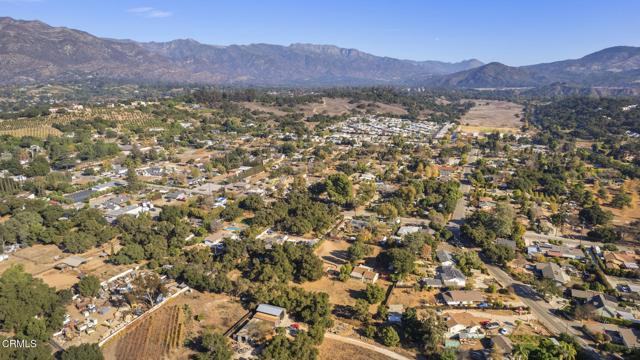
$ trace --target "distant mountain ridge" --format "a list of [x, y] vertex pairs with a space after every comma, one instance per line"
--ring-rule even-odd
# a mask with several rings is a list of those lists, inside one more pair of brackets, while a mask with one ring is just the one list
[[483, 64], [475, 59], [457, 63], [426, 61], [422, 62], [375, 56], [355, 49], [347, 49], [329, 45], [295, 44], [288, 46], [261, 44], [218, 46], [203, 44], [191, 39], [157, 42], [141, 43], [130, 40], [109, 39], [97, 37], [85, 32], [61, 27], [52, 27], [39, 21], [25, 21], [2, 17], [0, 21], [0, 83], [33, 82], [80, 79], [91, 77], [138, 81], [163, 81], [226, 84], [280, 85], [333, 85], [398, 84], [413, 76], [431, 76], [447, 74]]
[[640, 88], [640, 48], [627, 46], [612, 47], [575, 59], [533, 65], [514, 67], [495, 62], [485, 64], [475, 59], [452, 63], [436, 61], [416, 61], [377, 56], [354, 49], [342, 48], [336, 46], [298, 43], [287, 46], [264, 44], [235, 45], [221, 46], [203, 44], [191, 39], [181, 39], [165, 42], [138, 42], [130, 40], [100, 38], [83, 31], [60, 27], [53, 27], [39, 21], [25, 21], [0, 16], [0, 84], [87, 80], [93, 78], [140, 82], [196, 83], [250, 86], [328, 86], [389, 85], [452, 88], [540, 88], [574, 92], [579, 87]]
[[579, 59], [566, 60], [519, 67], [513, 67], [498, 63], [491, 63], [456, 73], [418, 81], [420, 85], [463, 88], [530, 87], [545, 86], [560, 82], [585, 86], [634, 87], [640, 87], [640, 47], [615, 46], [585, 56]]

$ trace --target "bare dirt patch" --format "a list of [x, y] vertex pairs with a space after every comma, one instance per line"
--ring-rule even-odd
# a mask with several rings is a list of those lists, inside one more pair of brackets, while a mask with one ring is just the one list
[[241, 105], [246, 108], [252, 111], [258, 111], [268, 113], [272, 113], [277, 116], [281, 116], [286, 114], [288, 113], [284, 111], [278, 108], [278, 107], [266, 105], [258, 102], [242, 102]]
[[391, 360], [391, 358], [377, 352], [373, 351], [357, 346], [330, 339], [325, 339], [319, 349], [319, 359], [322, 360]]
[[435, 294], [437, 294], [437, 291], [417, 291], [412, 288], [402, 288], [396, 287], [392, 292], [388, 300], [388, 304], [403, 304], [406, 308], [413, 307], [419, 307], [424, 306], [428, 304], [436, 304]]
[[198, 318], [198, 321], [193, 321], [189, 328], [189, 333], [196, 333], [202, 329], [208, 329], [220, 332], [225, 332], [243, 316], [247, 311], [242, 307], [240, 303], [229, 296], [220, 294], [206, 293], [193, 290], [191, 293], [184, 294], [174, 299], [172, 303], [179, 306], [188, 305], [191, 310], [193, 316]]
[[[521, 119], [520, 115], [523, 109], [521, 105], [510, 102], [503, 101], [483, 100], [470, 100], [477, 104], [466, 113], [462, 118], [460, 122], [464, 130], [481, 130], [494, 129], [500, 131], [513, 131], [517, 132], [522, 125]], [[478, 132], [487, 132], [485, 131], [475, 131]]]
[[336, 279], [336, 280], [323, 276], [321, 279], [313, 282], [308, 282], [298, 285], [307, 291], [320, 292], [324, 292], [328, 294], [332, 304], [343, 305], [354, 305], [357, 298], [363, 294], [366, 288], [366, 284], [362, 282], [352, 279], [347, 280], [346, 282], [342, 282]]

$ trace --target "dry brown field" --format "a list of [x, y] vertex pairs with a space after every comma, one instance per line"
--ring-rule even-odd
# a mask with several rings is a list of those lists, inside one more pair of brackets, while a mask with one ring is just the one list
[[523, 109], [521, 105], [510, 102], [489, 100], [470, 100], [477, 104], [466, 113], [460, 121], [461, 129], [466, 132], [481, 132], [481, 133], [494, 131], [509, 132], [517, 133], [522, 125], [520, 115]]
[[391, 358], [377, 352], [357, 346], [330, 339], [325, 338], [322, 344], [319, 348], [319, 359], [322, 360], [391, 360]]

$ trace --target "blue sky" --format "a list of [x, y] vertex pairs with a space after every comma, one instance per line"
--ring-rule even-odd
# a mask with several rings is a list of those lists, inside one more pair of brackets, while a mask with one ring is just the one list
[[0, 15], [23, 19], [38, 19], [55, 26], [64, 26], [84, 30], [99, 36], [117, 38], [128, 38], [140, 41], [164, 41], [180, 38], [192, 38], [205, 43], [221, 45], [259, 43], [288, 44], [298, 42], [329, 44], [358, 49], [378, 55], [417, 60], [457, 61], [474, 57], [486, 62], [498, 61], [511, 65], [522, 65], [578, 57], [614, 45], [640, 46], [640, 1], [630, 0], [469, 0], [465, 1], [405, 0], [203, 0], [124, 1], [110, 0], [0, 0]]

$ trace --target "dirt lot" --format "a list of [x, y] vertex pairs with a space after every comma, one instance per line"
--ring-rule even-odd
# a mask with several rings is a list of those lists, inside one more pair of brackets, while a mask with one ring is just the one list
[[341, 265], [346, 263], [347, 250], [350, 245], [347, 241], [339, 241], [327, 240], [322, 242], [316, 251], [316, 254], [324, 261], [333, 264]]
[[[321, 279], [313, 282], [308, 282], [298, 285], [307, 291], [324, 292], [328, 294], [330, 298], [330, 302], [333, 304], [344, 305], [353, 305], [358, 297], [362, 294], [366, 288], [366, 284], [357, 280], [351, 279], [345, 282], [331, 279], [324, 275]], [[378, 282], [378, 285], [385, 286], [383, 283]]]
[[42, 245], [38, 244], [27, 248], [19, 250], [14, 253], [10, 254], [8, 259], [0, 263], [0, 273], [2, 273], [11, 266], [17, 264], [22, 264], [26, 272], [35, 275], [41, 274], [50, 269], [66, 255], [55, 245]]
[[[638, 189], [640, 189], [640, 180], [626, 180], [621, 189], [630, 195], [632, 200], [631, 206], [623, 209], [619, 209], [606, 206], [606, 204], [602, 204], [606, 210], [610, 210], [614, 214], [613, 223], [617, 225], [623, 225], [635, 221], [640, 220], [640, 196], [638, 193]], [[610, 190], [610, 198], [619, 190]]]
[[[348, 98], [323, 98], [323, 102], [319, 103], [307, 104], [301, 107], [301, 110], [308, 116], [316, 114], [338, 115], [349, 112], [354, 109], [359, 105], [366, 105], [363, 110], [368, 108], [373, 110], [378, 113], [390, 113], [396, 115], [403, 115], [407, 114], [406, 110], [402, 107], [398, 105], [379, 103], [370, 103], [366, 102], [350, 103]], [[367, 105], [372, 104], [372, 107]]]
[[[340, 115], [349, 112], [354, 109], [359, 105], [366, 105], [362, 110], [371, 109], [378, 113], [387, 113], [397, 115], [404, 115], [408, 113], [402, 106], [390, 104], [365, 102], [351, 103], [345, 98], [323, 98], [322, 103], [314, 103], [306, 104], [293, 108], [293, 112], [302, 112], [307, 116], [311, 116], [317, 114], [324, 114], [332, 116]], [[242, 105], [251, 110], [255, 110], [273, 113], [279, 117], [288, 113], [277, 107], [251, 102], [243, 102]]]
[[220, 332], [224, 332], [234, 324], [247, 312], [240, 304], [229, 296], [210, 293], [204, 293], [194, 290], [190, 293], [187, 293], [175, 298], [171, 304], [182, 306], [187, 304], [191, 309], [193, 316], [197, 316], [201, 321], [192, 321], [188, 329], [189, 333], [195, 334], [202, 329], [209, 329]]
[[465, 114], [460, 121], [463, 131], [472, 132], [485, 132], [494, 130], [512, 132], [518, 132], [522, 125], [519, 114], [522, 112], [522, 106], [511, 102], [502, 101], [480, 100], [470, 100], [475, 102], [476, 105]]
[[319, 349], [319, 359], [322, 360], [391, 360], [391, 358], [376, 352], [364, 348], [330, 339], [325, 339]]
[[281, 116], [287, 114], [287, 112], [281, 110], [274, 106], [271, 106], [263, 104], [256, 102], [242, 102], [241, 105], [246, 108], [252, 111], [260, 111], [270, 113], [272, 113], [277, 116]]
[[[75, 269], [69, 269], [62, 271], [54, 269], [54, 266], [65, 258], [73, 254], [63, 253], [56, 245], [44, 245], [38, 244], [10, 254], [9, 259], [0, 263], [0, 274], [13, 265], [20, 264], [24, 267], [25, 271], [36, 277], [41, 279], [47, 284], [57, 289], [64, 289], [72, 286], [79, 281], [80, 274], [91, 274], [96, 276], [101, 280], [105, 280], [130, 268], [130, 266], [125, 265], [117, 266], [106, 262], [106, 258], [100, 257], [100, 253], [105, 252], [109, 253], [111, 251], [109, 243], [104, 245], [100, 248], [96, 248], [82, 254], [77, 254], [89, 261]], [[114, 245], [114, 248], [117, 252], [119, 246]]]
[[437, 290], [431, 291], [416, 291], [412, 288], [396, 288], [392, 292], [388, 302], [390, 304], [403, 304], [405, 308], [412, 307], [418, 307], [423, 306], [427, 304], [436, 304], [435, 296], [438, 292]]

